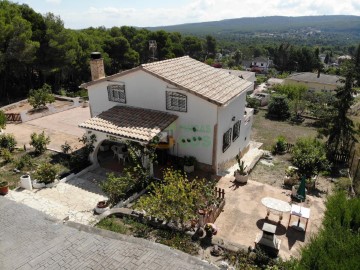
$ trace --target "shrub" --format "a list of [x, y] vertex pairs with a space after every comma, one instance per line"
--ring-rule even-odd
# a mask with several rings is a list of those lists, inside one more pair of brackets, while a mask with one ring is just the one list
[[13, 157], [11, 153], [8, 149], [2, 149], [0, 152], [0, 157], [1, 155], [5, 163], [9, 163], [13, 161]]
[[286, 152], [286, 142], [287, 144], [285, 137], [283, 136], [279, 136], [278, 135], [277, 140], [274, 146], [273, 147], [273, 153], [276, 154], [284, 154], [282, 153]]
[[42, 163], [36, 170], [34, 176], [37, 180], [39, 183], [43, 183], [48, 184], [54, 182], [58, 172], [58, 170], [57, 166], [50, 163]]
[[106, 193], [109, 198], [109, 201], [113, 204], [117, 203], [118, 202], [125, 197], [126, 194], [133, 188], [136, 183], [136, 181], [128, 171], [125, 175], [118, 177], [111, 173], [108, 175], [107, 180], [102, 183], [101, 182], [101, 187], [104, 192]]
[[301, 251], [301, 257], [297, 269], [358, 269], [359, 267], [360, 219], [360, 198], [355, 198], [349, 199], [345, 192], [338, 192], [327, 198], [325, 214], [323, 220], [323, 226], [316, 236], [310, 238], [309, 242]]
[[314, 138], [299, 138], [296, 143], [292, 151], [292, 162], [294, 166], [298, 168], [298, 172], [299, 176], [304, 176], [308, 179], [317, 174], [321, 171], [328, 168], [328, 162], [326, 156], [326, 150], [324, 144], [320, 141]]
[[15, 148], [17, 143], [15, 139], [14, 135], [10, 134], [2, 134], [4, 135], [0, 135], [0, 148], [8, 149], [11, 152], [13, 152]]
[[45, 135], [44, 130], [43, 132], [39, 134], [35, 133], [35, 132], [31, 134], [31, 140], [30, 145], [34, 147], [35, 149], [35, 153], [37, 154], [41, 154], [45, 152], [46, 151], [46, 147], [50, 142], [50, 137]]
[[51, 90], [51, 86], [47, 84], [45, 84], [41, 87], [43, 88], [35, 89], [31, 89], [29, 93], [29, 96], [28, 101], [31, 106], [33, 106], [34, 109], [37, 109], [46, 106], [47, 103], [53, 103], [55, 100], [55, 98]]
[[195, 166], [197, 162], [197, 159], [193, 156], [184, 156], [184, 165], [187, 166]]
[[6, 126], [6, 124], [7, 120], [4, 112], [0, 110], [0, 130], [5, 128]]
[[285, 120], [289, 118], [290, 116], [290, 110], [288, 100], [285, 95], [273, 95], [268, 106], [268, 110], [267, 117], [279, 120]]
[[348, 192], [352, 184], [351, 180], [347, 177], [342, 177], [340, 178], [339, 178], [337, 183], [336, 184], [336, 189], [339, 190], [345, 191]]
[[24, 168], [29, 168], [33, 166], [33, 162], [31, 157], [28, 155], [23, 155], [22, 157], [14, 162], [15, 167], [20, 170], [22, 170]]
[[71, 152], [72, 151], [72, 147], [65, 141], [66, 142], [62, 145], [61, 146], [62, 153], [67, 154]]

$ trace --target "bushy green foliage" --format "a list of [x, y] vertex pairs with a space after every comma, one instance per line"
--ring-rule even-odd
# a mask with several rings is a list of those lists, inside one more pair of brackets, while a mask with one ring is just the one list
[[36, 180], [40, 183], [43, 183], [48, 184], [54, 182], [56, 178], [58, 171], [58, 170], [57, 166], [47, 162], [39, 165], [39, 166], [36, 170], [34, 176]]
[[275, 154], [283, 154], [286, 150], [286, 138], [283, 136], [278, 136], [276, 141], [274, 145], [273, 146], [273, 151], [271, 151]]
[[289, 104], [288, 100], [285, 95], [276, 95], [278, 94], [271, 96], [270, 102], [268, 106], [268, 110], [267, 117], [271, 119], [281, 120], [285, 120], [289, 118], [290, 116], [290, 111]]
[[120, 176], [116, 176], [114, 173], [110, 173], [107, 177], [106, 181], [105, 181], [100, 185], [102, 189], [107, 195], [109, 198], [110, 203], [114, 204], [125, 198], [125, 195], [132, 189], [133, 189], [136, 183], [136, 179], [128, 172], [125, 172], [124, 174]]
[[214, 193], [209, 194], [204, 194], [203, 191], [206, 184], [204, 179], [196, 179], [190, 182], [181, 172], [168, 169], [164, 171], [163, 180], [161, 183], [152, 183], [150, 186], [150, 195], [141, 197], [137, 208], [145, 210], [147, 214], [168, 221], [174, 221], [183, 226], [185, 222], [195, 218], [197, 211], [202, 208], [205, 207], [207, 202], [212, 201], [212, 197], [214, 197]]
[[360, 233], [359, 234], [360, 224], [360, 199], [356, 198], [348, 199], [345, 192], [338, 192], [328, 198], [326, 204], [326, 210], [323, 223], [323, 227], [317, 235], [311, 238], [309, 243], [301, 250], [301, 257], [299, 261], [298, 269], [312, 269], [316, 270], [325, 269], [358, 269], [359, 263]]
[[35, 153], [38, 155], [44, 153], [48, 144], [50, 143], [50, 137], [45, 135], [44, 130], [43, 132], [39, 134], [35, 133], [35, 132], [31, 134], [31, 138], [30, 145], [34, 147], [35, 149]]
[[66, 141], [65, 142], [62, 146], [61, 144], [61, 149], [64, 154], [67, 154], [71, 152], [72, 150], [72, 148], [70, 144]]
[[[86, 136], [85, 134], [80, 138], [78, 140], [83, 143], [83, 147], [79, 150], [72, 153], [70, 157], [70, 162], [69, 160], [70, 165], [75, 171], [79, 171], [85, 168], [91, 164], [89, 159], [89, 155], [94, 151], [94, 144], [97, 140], [96, 135], [92, 134], [91, 136]], [[68, 150], [66, 144], [64, 150]]]
[[315, 138], [306, 137], [304, 138], [300, 138], [296, 141], [295, 145], [292, 150], [292, 162], [294, 166], [298, 168], [298, 173], [300, 176], [304, 176], [308, 179], [317, 174], [321, 171], [328, 168], [328, 161], [327, 161], [325, 145], [322, 142]]
[[46, 106], [46, 104], [55, 102], [55, 98], [51, 90], [51, 86], [47, 84], [45, 84], [41, 87], [43, 88], [35, 89], [31, 89], [29, 93], [29, 96], [28, 101], [31, 106], [33, 106], [34, 109], [37, 109]]
[[15, 148], [17, 143], [15, 138], [13, 134], [4, 134], [0, 135], [0, 148], [7, 149], [11, 152], [13, 152]]
[[6, 149], [1, 149], [0, 151], [0, 155], [4, 161], [5, 163], [9, 163], [13, 161], [13, 156], [11, 152], [8, 149], [4, 148]]
[[0, 130], [5, 128], [6, 126], [7, 119], [6, 118], [5, 114], [1, 109], [0, 111]]
[[25, 154], [18, 159], [14, 161], [14, 164], [17, 169], [21, 170], [25, 168], [31, 168], [34, 164], [32, 158], [29, 154]]

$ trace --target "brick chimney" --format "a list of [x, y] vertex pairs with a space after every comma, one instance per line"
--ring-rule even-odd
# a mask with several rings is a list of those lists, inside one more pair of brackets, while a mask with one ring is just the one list
[[93, 81], [96, 80], [100, 79], [105, 77], [104, 67], [104, 63], [100, 52], [92, 52], [91, 55], [90, 65], [91, 71], [91, 76]]

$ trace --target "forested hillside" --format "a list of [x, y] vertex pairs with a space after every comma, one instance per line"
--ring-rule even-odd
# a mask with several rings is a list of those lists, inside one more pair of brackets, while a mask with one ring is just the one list
[[20, 5], [7, 1], [0, 1], [0, 102], [4, 104], [19, 98], [27, 97], [29, 89], [41, 87], [45, 82], [51, 85], [55, 93], [62, 88], [72, 91], [76, 90], [82, 82], [90, 80], [89, 61], [90, 52], [97, 51], [101, 52], [105, 62], [105, 68], [106, 74], [112, 74], [138, 65], [149, 61], [152, 54], [149, 50], [148, 40], [157, 40], [157, 50], [155, 57], [159, 60], [181, 56], [186, 54], [196, 58], [201, 58], [206, 47], [205, 41], [195, 37], [184, 37], [178, 33], [167, 33], [163, 31], [152, 32], [148, 30], [125, 26], [108, 29], [103, 27], [80, 30], [65, 29], [61, 18], [50, 13], [43, 15], [37, 13], [30, 7], [26, 5]]
[[[310, 71], [319, 68], [319, 53], [328, 54], [330, 59], [345, 53], [353, 54], [358, 43], [331, 37], [337, 45], [331, 45], [331, 42], [320, 45], [305, 46], [293, 39], [289, 38], [250, 36], [246, 38], [224, 39], [217, 35], [218, 28], [207, 22], [209, 35], [201, 36], [188, 35], [177, 32], [167, 32], [163, 30], [151, 30], [125, 26], [115, 26], [109, 29], [103, 27], [78, 30], [66, 29], [61, 18], [51, 13], [39, 14], [27, 5], [21, 5], [5, 0], [0, 0], [0, 104], [6, 104], [28, 96], [29, 90], [40, 88], [45, 82], [51, 86], [53, 92], [58, 93], [62, 89], [68, 92], [77, 91], [80, 84], [90, 80], [89, 59], [90, 53], [94, 51], [101, 51], [105, 64], [105, 72], [109, 75], [151, 61], [154, 56], [156, 61], [186, 55], [213, 65], [218, 61], [217, 66], [233, 68], [241, 68], [243, 60], [250, 60], [254, 57], [262, 56], [271, 58], [279, 71]], [[157, 49], [154, 55], [149, 49], [149, 40], [155, 40], [157, 44]], [[349, 22], [353, 27], [355, 34], [360, 28], [356, 28], [358, 17], [352, 16]], [[248, 32], [254, 31], [258, 24], [247, 21]], [[227, 28], [231, 30], [231, 24], [237, 20], [226, 20]], [[325, 16], [320, 24], [328, 25], [326, 20], [333, 16]], [[337, 29], [347, 28], [344, 23], [338, 25]], [[264, 24], [269, 25], [266, 18], [262, 18]], [[281, 16], [269, 20], [282, 20]], [[215, 53], [221, 53], [221, 57], [217, 58]], [[338, 16], [341, 21], [343, 16]]]
[[339, 45], [347, 43], [356, 42], [360, 41], [360, 16], [335, 15], [329, 16], [307, 16], [297, 17], [275, 16], [263, 17], [230, 19], [218, 21], [185, 24], [169, 26], [151, 27], [146, 29], [154, 30], [176, 31], [185, 34], [191, 34], [201, 36], [211, 34], [218, 38], [226, 40], [236, 40], [253, 38], [257, 38], [257, 41], [264, 42], [265, 38], [295, 40], [299, 45], [304, 44]]

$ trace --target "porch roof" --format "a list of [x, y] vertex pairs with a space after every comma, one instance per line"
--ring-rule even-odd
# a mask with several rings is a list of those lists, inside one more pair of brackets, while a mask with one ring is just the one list
[[176, 120], [179, 116], [164, 112], [128, 106], [115, 106], [90, 119], [79, 125], [82, 128], [98, 131], [117, 136], [130, 140], [138, 141], [143, 143], [147, 143], [163, 130]]

